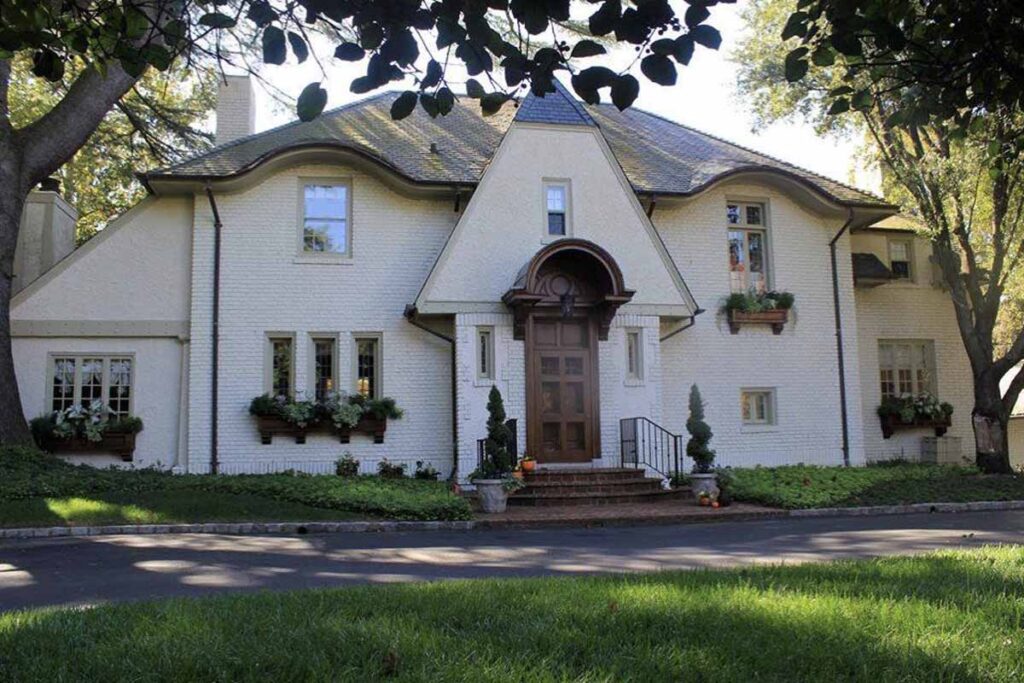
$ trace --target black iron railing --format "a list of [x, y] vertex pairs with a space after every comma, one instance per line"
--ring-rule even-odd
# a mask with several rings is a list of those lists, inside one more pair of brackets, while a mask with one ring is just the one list
[[683, 445], [682, 436], [669, 431], [645, 417], [634, 417], [620, 419], [620, 443], [621, 463], [622, 467], [649, 468], [667, 478], [682, 472], [683, 458]]
[[[514, 462], [518, 460], [518, 441], [517, 420], [513, 418], [506, 421], [505, 425], [508, 429], [511, 435], [510, 448], [510, 453]], [[484, 461], [485, 451], [485, 447], [487, 438], [477, 440], [478, 467], [482, 465]]]

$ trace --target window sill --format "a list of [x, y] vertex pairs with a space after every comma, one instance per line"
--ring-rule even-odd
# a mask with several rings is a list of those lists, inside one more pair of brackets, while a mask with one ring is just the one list
[[623, 383], [625, 387], [642, 387], [646, 386], [645, 380], [641, 378], [626, 378]]
[[352, 265], [353, 261], [351, 256], [338, 254], [338, 255], [331, 254], [323, 255], [297, 254], [293, 259], [293, 263], [297, 264], [318, 265]]
[[771, 433], [776, 433], [780, 431], [778, 424], [743, 424], [741, 427], [741, 433], [748, 434]]
[[497, 380], [495, 378], [485, 377], [476, 377], [473, 382], [473, 387], [489, 387], [496, 384]]

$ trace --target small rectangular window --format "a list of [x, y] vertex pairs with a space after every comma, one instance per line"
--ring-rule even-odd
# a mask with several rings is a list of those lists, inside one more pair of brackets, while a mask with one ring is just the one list
[[912, 242], [908, 239], [890, 239], [888, 243], [888, 252], [891, 271], [895, 279], [911, 280], [913, 276], [912, 269]]
[[549, 183], [545, 185], [547, 225], [547, 234], [553, 236], [564, 236], [568, 234], [568, 187], [564, 184]]
[[626, 330], [627, 379], [638, 380], [643, 379], [642, 333], [641, 330]]
[[768, 389], [746, 389], [741, 391], [741, 413], [743, 425], [771, 425], [775, 424], [774, 390]]
[[882, 398], [894, 398], [906, 394], [936, 394], [936, 367], [934, 349], [934, 343], [930, 340], [879, 340], [879, 362], [880, 390]]
[[335, 383], [337, 359], [337, 341], [332, 338], [314, 338], [313, 343], [313, 350], [314, 354], [313, 365], [314, 375], [313, 379], [314, 387], [314, 396], [317, 401], [324, 401], [335, 389]]
[[332, 184], [308, 183], [303, 186], [303, 251], [307, 253], [344, 254], [349, 253], [349, 187], [344, 184]]
[[490, 380], [494, 379], [494, 351], [493, 328], [478, 328], [477, 333], [477, 379]]
[[51, 358], [52, 379], [50, 384], [49, 405], [52, 411], [62, 411], [77, 405], [87, 406], [97, 401], [106, 405], [112, 416], [122, 416], [131, 414], [133, 391], [133, 358], [124, 356], [74, 356], [62, 355]]
[[379, 398], [380, 372], [380, 338], [375, 337], [355, 337], [356, 353], [356, 379], [355, 383], [357, 392], [367, 398]]
[[294, 391], [293, 386], [294, 350], [292, 337], [269, 337], [271, 361], [270, 368], [270, 394], [276, 397], [280, 396], [292, 398]]
[[730, 287], [732, 292], [744, 293], [750, 291], [761, 293], [768, 290], [767, 232], [764, 228], [764, 206], [760, 204], [727, 203], [728, 244], [730, 279]]

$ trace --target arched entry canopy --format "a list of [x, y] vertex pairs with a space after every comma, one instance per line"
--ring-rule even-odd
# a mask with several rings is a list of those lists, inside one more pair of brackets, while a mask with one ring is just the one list
[[626, 288], [620, 268], [608, 252], [596, 244], [586, 240], [569, 238], [556, 241], [540, 249], [520, 270], [512, 287], [503, 295], [502, 300], [514, 312], [514, 338], [524, 339], [526, 321], [533, 310], [559, 308], [564, 318], [570, 317], [576, 312], [590, 312], [597, 318], [599, 338], [606, 341], [611, 321], [620, 305], [631, 301], [634, 291]]

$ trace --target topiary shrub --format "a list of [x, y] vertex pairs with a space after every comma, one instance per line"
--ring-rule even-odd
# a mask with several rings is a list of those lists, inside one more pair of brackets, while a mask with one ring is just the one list
[[714, 433], [704, 420], [704, 405], [697, 384], [692, 384], [689, 399], [689, 408], [690, 414], [686, 423], [686, 427], [691, 436], [686, 447], [686, 454], [694, 460], [693, 473], [708, 473], [712, 471], [716, 452], [708, 446]]
[[489, 415], [487, 423], [488, 433], [484, 448], [484, 460], [478, 471], [482, 478], [501, 478], [507, 475], [513, 470], [514, 464], [509, 448], [511, 441], [511, 433], [506, 424], [506, 415], [501, 394], [497, 387], [492, 385], [488, 399], [487, 408]]

